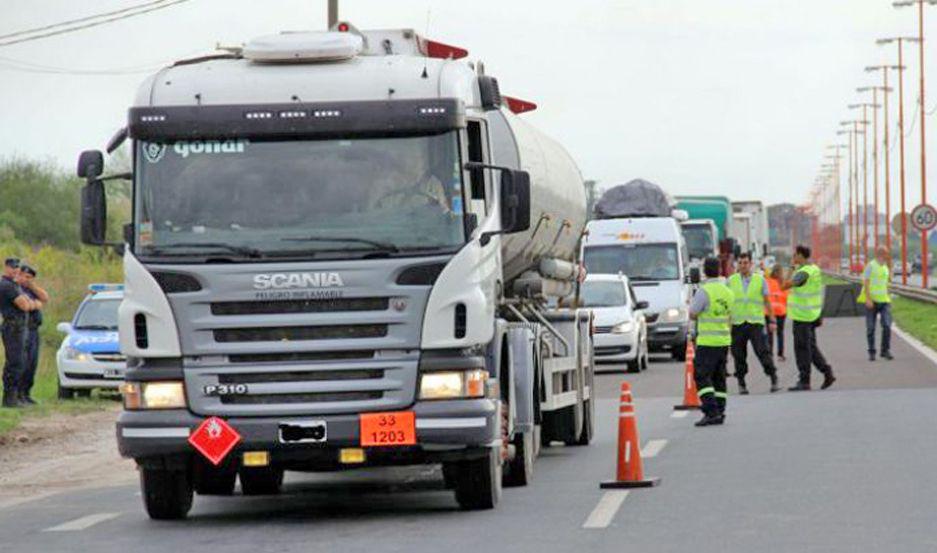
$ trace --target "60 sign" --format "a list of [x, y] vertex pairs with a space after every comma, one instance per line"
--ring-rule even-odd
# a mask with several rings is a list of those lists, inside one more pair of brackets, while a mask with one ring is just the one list
[[937, 211], [930, 204], [921, 204], [914, 208], [910, 215], [911, 223], [918, 231], [925, 232], [932, 230], [937, 226]]

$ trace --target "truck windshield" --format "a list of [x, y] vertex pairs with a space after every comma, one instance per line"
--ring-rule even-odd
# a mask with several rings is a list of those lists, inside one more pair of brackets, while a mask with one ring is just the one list
[[693, 259], [702, 259], [713, 254], [715, 246], [711, 228], [706, 225], [684, 225], [683, 232], [687, 245], [689, 257]]
[[627, 297], [624, 286], [621, 282], [607, 281], [590, 281], [588, 280], [581, 285], [580, 295], [582, 306], [591, 308], [627, 306]]
[[80, 330], [117, 330], [118, 322], [118, 308], [121, 302], [120, 298], [119, 299], [93, 300], [86, 301], [79, 311], [74, 328]]
[[680, 277], [678, 252], [676, 244], [668, 243], [652, 244], [591, 246], [584, 249], [584, 260], [588, 273], [595, 274], [624, 274], [634, 281], [678, 280]]
[[462, 176], [457, 133], [453, 131], [429, 136], [314, 140], [197, 140], [162, 143], [138, 142], [136, 160], [136, 186], [135, 247], [138, 254], [166, 257], [215, 254], [251, 257], [284, 256], [309, 254], [338, 255], [360, 255], [383, 251], [398, 254], [456, 248], [464, 242]]

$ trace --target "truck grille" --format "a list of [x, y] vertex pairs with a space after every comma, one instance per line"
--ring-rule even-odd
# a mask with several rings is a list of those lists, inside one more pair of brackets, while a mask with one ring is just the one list
[[287, 382], [309, 382], [332, 381], [359, 380], [378, 379], [383, 377], [383, 371], [378, 369], [366, 370], [341, 370], [337, 371], [291, 372], [232, 374], [225, 374], [219, 375], [219, 384], [245, 384]]
[[297, 300], [261, 301], [216, 302], [211, 304], [211, 314], [218, 316], [284, 314], [312, 313], [350, 312], [373, 311], [387, 311], [389, 303], [389, 299], [385, 297], [375, 298], [340, 298]]
[[301, 352], [271, 353], [247, 354], [232, 354], [227, 357], [230, 363], [264, 363], [310, 361], [348, 360], [353, 359], [368, 359], [374, 357], [374, 351], [368, 350], [361, 350], [359, 351], [341, 351]]
[[221, 403], [225, 405], [260, 405], [283, 404], [302, 404], [336, 402], [364, 401], [378, 399], [383, 396], [383, 392], [377, 391], [373, 392], [342, 392], [320, 393], [286, 394], [262, 395], [230, 396], [226, 396], [221, 399]]
[[214, 329], [213, 335], [216, 342], [253, 342], [276, 341], [325, 340], [363, 338], [376, 338], [386, 336], [388, 329], [386, 324], [361, 324], [357, 325], [306, 326], [242, 328], [224, 329]]

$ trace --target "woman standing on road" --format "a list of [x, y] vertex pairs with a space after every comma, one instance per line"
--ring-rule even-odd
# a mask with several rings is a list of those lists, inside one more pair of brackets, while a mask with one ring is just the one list
[[[782, 289], [781, 284], [785, 277], [784, 268], [779, 264], [775, 264], [772, 269], [769, 277], [766, 279], [771, 307], [771, 309], [776, 320], [776, 327], [778, 358], [781, 361], [786, 361], [784, 354], [784, 328], [787, 311], [787, 298], [788, 292]], [[767, 342], [769, 350], [773, 355], [774, 351], [773, 344], [773, 339], [766, 323]], [[766, 312], [766, 320], [770, 314]]]

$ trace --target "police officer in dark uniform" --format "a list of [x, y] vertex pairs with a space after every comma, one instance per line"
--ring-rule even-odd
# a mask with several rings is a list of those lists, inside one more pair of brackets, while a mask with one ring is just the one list
[[[41, 308], [27, 313], [24, 365], [23, 377], [18, 388], [20, 402], [32, 405], [36, 403], [30, 396], [30, 392], [33, 385], [38, 365], [40, 342], [39, 328], [43, 322], [43, 316]], [[36, 281], [37, 271], [31, 266], [24, 264], [20, 266], [20, 276], [18, 282], [26, 295], [32, 300], [37, 301], [44, 305], [49, 302], [49, 295]]]
[[25, 349], [26, 313], [41, 308], [41, 303], [29, 298], [16, 281], [19, 275], [19, 259], [9, 258], [4, 261], [3, 275], [0, 279], [0, 313], [4, 317], [1, 329], [4, 348], [5, 362], [3, 369], [3, 407], [18, 407], [24, 404], [19, 399], [19, 386], [23, 378]]

